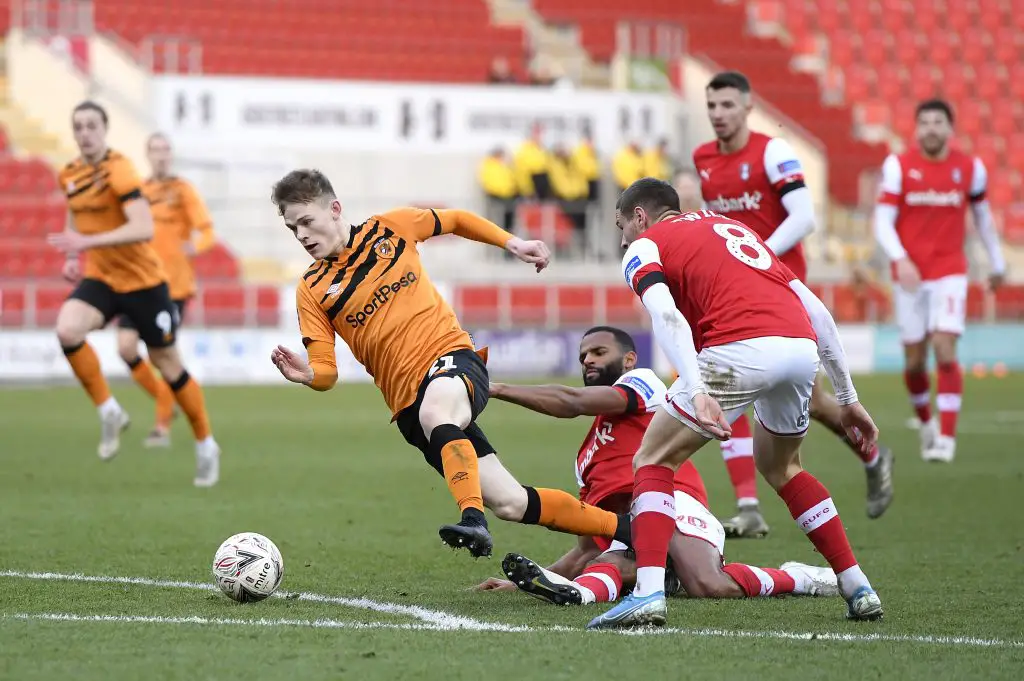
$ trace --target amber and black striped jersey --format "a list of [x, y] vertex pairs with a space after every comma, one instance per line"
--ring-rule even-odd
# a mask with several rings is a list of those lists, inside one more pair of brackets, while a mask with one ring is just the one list
[[374, 380], [394, 415], [414, 402], [418, 388], [431, 366], [440, 357], [457, 349], [472, 349], [472, 340], [460, 325], [452, 309], [440, 295], [423, 269], [415, 244], [433, 236], [455, 231], [461, 220], [481, 218], [456, 210], [399, 209], [375, 216], [352, 229], [348, 243], [338, 256], [315, 262], [302, 277], [297, 288], [297, 308], [303, 343], [322, 342], [334, 344], [335, 334], [341, 337]]
[[154, 222], [154, 234], [153, 245], [163, 265], [169, 281], [170, 296], [175, 300], [188, 299], [196, 293], [196, 280], [191, 260], [182, 247], [193, 238], [193, 232], [198, 232], [198, 238], [193, 241], [197, 255], [212, 248], [216, 241], [211, 218], [205, 204], [193, 185], [186, 180], [175, 176], [161, 179], [151, 178], [144, 183], [142, 191], [150, 206]]
[[[128, 221], [122, 205], [133, 200], [142, 200], [142, 182], [130, 160], [114, 150], [109, 150], [97, 164], [91, 164], [80, 158], [66, 165], [59, 174], [59, 184], [66, 194], [75, 231], [87, 235], [111, 231], [124, 225]], [[146, 241], [91, 249], [85, 253], [82, 277], [102, 281], [117, 293], [125, 293], [154, 287], [167, 280], [160, 261], [150, 242]]]

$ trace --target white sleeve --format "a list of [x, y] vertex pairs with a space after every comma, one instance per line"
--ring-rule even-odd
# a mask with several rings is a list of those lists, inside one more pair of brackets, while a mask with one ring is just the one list
[[647, 287], [642, 296], [642, 301], [651, 318], [653, 335], [660, 348], [664, 351], [683, 383], [686, 394], [691, 398], [697, 394], [707, 392], [701, 377], [691, 329], [687, 321], [678, 309], [666, 283], [657, 283]]
[[783, 190], [788, 184], [795, 184], [799, 187], [805, 186], [802, 166], [790, 144], [783, 138], [772, 138], [766, 145], [763, 158], [765, 171], [772, 187], [779, 191]]
[[810, 190], [806, 187], [800, 187], [784, 194], [780, 199], [787, 212], [787, 217], [764, 242], [778, 257], [782, 255], [793, 248], [814, 231], [815, 225], [815, 217], [812, 196]]
[[687, 394], [692, 395], [706, 391], [701, 378], [691, 328], [679, 310], [667, 284], [657, 245], [650, 239], [642, 238], [637, 240], [627, 249], [622, 262], [622, 271], [627, 284], [641, 299], [651, 318], [653, 335], [684, 383]]
[[814, 293], [798, 280], [793, 279], [789, 285], [798, 295], [808, 314], [817, 337], [818, 353], [823, 366], [833, 386], [836, 398], [840, 405], [846, 405], [858, 402], [858, 397], [849, 370], [844, 349], [834, 319], [827, 308]]
[[664, 404], [667, 389], [663, 382], [652, 370], [645, 368], [637, 368], [623, 374], [614, 385], [633, 392], [637, 398], [637, 412], [647, 411]]
[[890, 261], [897, 261], [906, 257], [907, 253], [899, 238], [896, 228], [896, 220], [898, 216], [898, 204], [902, 195], [902, 169], [898, 158], [894, 155], [889, 155], [883, 164], [878, 203], [876, 205], [873, 221], [874, 225], [874, 233], [877, 241]]
[[987, 252], [993, 273], [1000, 274], [1005, 272], [1006, 266], [1001, 249], [999, 240], [990, 206], [987, 200], [971, 202], [971, 208], [976, 230]]
[[969, 189], [969, 197], [973, 200], [979, 201], [983, 199], [987, 191], [987, 170], [980, 158], [975, 157], [973, 161], [972, 183]]
[[879, 200], [894, 203], [898, 202], [901, 197], [903, 192], [902, 183], [902, 168], [898, 157], [894, 154], [890, 154], [885, 160], [882, 166], [882, 174], [880, 186], [880, 192]]

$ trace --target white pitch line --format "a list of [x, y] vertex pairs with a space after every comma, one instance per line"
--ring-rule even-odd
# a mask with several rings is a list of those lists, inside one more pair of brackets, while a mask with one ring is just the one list
[[[278, 591], [272, 597], [339, 605], [389, 614], [407, 616], [448, 629], [460, 629], [510, 631], [516, 628], [508, 625], [480, 621], [472, 618], [416, 606], [410, 606], [361, 598], [346, 598], [313, 593], [297, 593]], [[51, 581], [82, 582], [108, 584], [129, 584], [154, 587], [187, 589], [219, 592], [216, 586], [209, 583], [169, 580], [162, 580], [138, 577], [99, 576], [78, 574], [27, 572], [7, 570], [0, 572], [0, 577], [4, 577]]]
[[[387, 623], [377, 622], [363, 623], [320, 618], [315, 620], [215, 618], [195, 616], [180, 617], [107, 615], [82, 615], [70, 613], [15, 613], [0, 615], [0, 619], [31, 621], [168, 624], [177, 625], [320, 628], [366, 630], [380, 629], [416, 631], [451, 632], [459, 629], [439, 624]], [[658, 635], [674, 635], [701, 638], [744, 638], [863, 643], [881, 642], [910, 643], [957, 647], [991, 647], [1024, 648], [1024, 642], [963, 637], [921, 636], [877, 634], [803, 633], [776, 631], [743, 631], [712, 629], [646, 628], [634, 630], [614, 630], [598, 633], [605, 634], [635, 636]], [[560, 626], [531, 628], [526, 626], [491, 629], [500, 633], [584, 633], [583, 629]]]
[[266, 619], [212, 618], [196, 616], [179, 617], [105, 615], [81, 615], [70, 613], [15, 613], [0, 616], [4, 619], [29, 621], [34, 620], [68, 622], [133, 623], [188, 625], [240, 626], [267, 627], [293, 627], [366, 630], [377, 629], [447, 631], [452, 629], [435, 624], [391, 623], [374, 622], [368, 623], [335, 620], [331, 619], [302, 620], [288, 619]]
[[[321, 603], [334, 604], [392, 614], [407, 615], [421, 620], [424, 624], [379, 623], [359, 623], [327, 619], [307, 620], [279, 619], [240, 619], [192, 617], [163, 617], [84, 615], [61, 613], [21, 613], [0, 615], [3, 619], [108, 622], [132, 622], [145, 623], [365, 629], [393, 629], [439, 631], [469, 630], [508, 633], [582, 632], [581, 628], [554, 626], [535, 627], [486, 622], [420, 607], [310, 593], [277, 592], [274, 596]], [[958, 647], [983, 647], [1024, 648], [1024, 641], [954, 636], [908, 635], [875, 633], [857, 634], [829, 632], [791, 632], [776, 630], [756, 631], [669, 627], [660, 629], [614, 630], [599, 633], [626, 635], [673, 635], [706, 638], [740, 638], [867, 643], [877, 642], [904, 643]], [[213, 584], [134, 577], [98, 576], [75, 574], [0, 571], [0, 577], [55, 581], [126, 584], [211, 591], [218, 591]]]

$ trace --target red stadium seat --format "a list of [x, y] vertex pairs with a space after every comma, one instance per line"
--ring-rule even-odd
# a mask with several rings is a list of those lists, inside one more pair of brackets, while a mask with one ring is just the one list
[[646, 323], [645, 316], [638, 305], [636, 295], [628, 288], [616, 285], [605, 288], [606, 302], [606, 315], [607, 323], [629, 327]]
[[515, 285], [510, 288], [510, 313], [513, 326], [544, 326], [552, 317], [548, 314], [556, 311], [552, 308], [556, 303], [554, 292], [545, 286], [521, 285]]
[[468, 326], [489, 326], [498, 325], [501, 321], [501, 299], [499, 288], [494, 285], [463, 285], [456, 288], [455, 304], [460, 320]]
[[1016, 203], [1007, 207], [1004, 213], [1003, 236], [1007, 242], [1019, 245], [1024, 244], [1024, 203]]
[[260, 286], [256, 288], [256, 321], [257, 325], [263, 327], [275, 327], [279, 325], [281, 320], [281, 311], [280, 292], [277, 287], [269, 286]]
[[40, 327], [51, 327], [55, 324], [59, 310], [72, 290], [72, 286], [65, 284], [55, 284], [47, 286], [42, 286], [36, 289], [36, 325]]
[[19, 328], [25, 323], [25, 310], [26, 304], [24, 287], [20, 285], [12, 285], [0, 285], [0, 328]]
[[966, 317], [969, 322], [976, 322], [984, 320], [986, 309], [986, 290], [984, 286], [977, 283], [972, 283], [968, 288], [968, 293], [966, 303]]
[[246, 321], [246, 312], [245, 308], [246, 298], [244, 289], [238, 284], [204, 284], [200, 290], [199, 295], [203, 314], [202, 323], [206, 326], [242, 326]]
[[563, 285], [557, 287], [557, 317], [560, 325], [591, 325], [595, 323], [597, 298], [594, 285]]

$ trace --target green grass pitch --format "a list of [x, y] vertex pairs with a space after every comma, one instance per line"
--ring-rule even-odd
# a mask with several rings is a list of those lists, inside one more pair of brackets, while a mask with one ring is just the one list
[[[208, 405], [224, 453], [221, 485], [206, 491], [192, 488], [193, 452], [186, 424], [177, 422], [172, 450], [145, 451], [139, 443], [151, 423], [152, 405], [133, 385], [117, 385], [114, 391], [136, 420], [117, 459], [102, 464], [94, 454], [98, 428], [93, 409], [78, 389], [0, 390], [0, 679], [208, 679], [235, 676], [305, 679], [491, 679], [667, 678], [780, 679], [866, 678], [923, 679], [1020, 678], [1024, 662], [1024, 537], [1019, 512], [1024, 486], [1024, 378], [968, 380], [957, 461], [951, 467], [921, 462], [914, 433], [904, 428], [908, 402], [898, 376], [862, 377], [860, 392], [896, 453], [896, 501], [882, 520], [866, 520], [862, 464], [817, 425], [805, 445], [805, 463], [832, 491], [862, 565], [883, 597], [887, 617], [880, 623], [847, 623], [840, 599], [778, 599], [720, 602], [672, 601], [668, 634], [635, 636], [581, 631], [594, 608], [558, 609], [515, 593], [475, 594], [468, 587], [500, 572], [500, 556], [513, 549], [545, 562], [558, 556], [573, 539], [540, 529], [493, 522], [495, 558], [479, 561], [441, 547], [436, 528], [457, 516], [444, 483], [401, 439], [372, 385], [343, 385], [326, 395], [291, 387], [208, 389]], [[508, 405], [492, 403], [480, 422], [520, 482], [574, 489], [573, 461], [588, 422], [547, 419]], [[264, 532], [280, 546], [287, 566], [282, 591], [320, 594], [240, 606], [209, 590], [212, 553], [224, 537], [245, 530]], [[729, 542], [726, 558], [770, 567], [791, 559], [821, 563], [780, 502], [762, 482], [762, 506], [773, 531], [767, 540]], [[694, 459], [707, 482], [714, 512], [728, 514], [733, 502], [717, 447], [711, 444]], [[70, 580], [71, 575], [141, 579], [141, 583]], [[456, 621], [469, 629], [444, 630]]]

